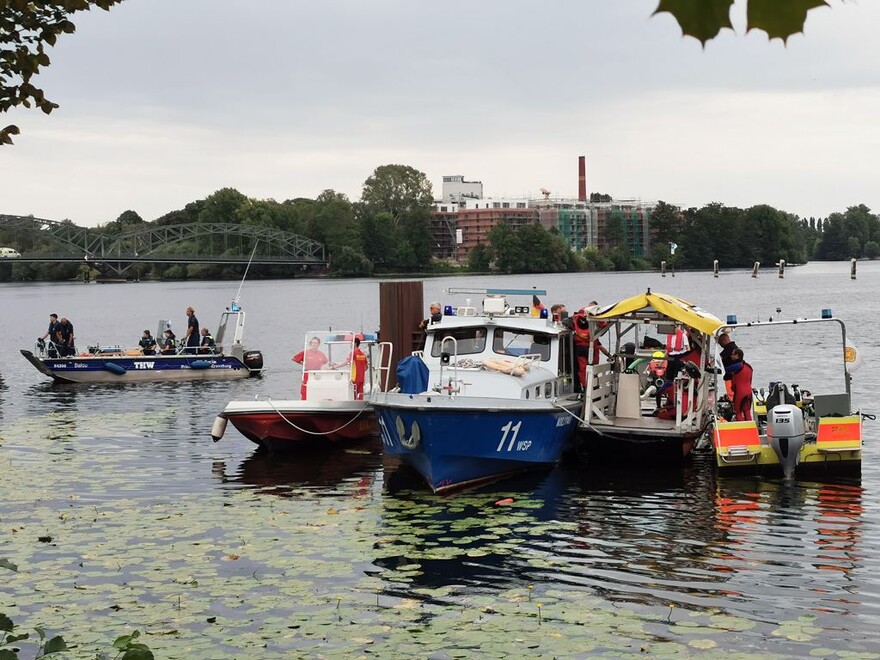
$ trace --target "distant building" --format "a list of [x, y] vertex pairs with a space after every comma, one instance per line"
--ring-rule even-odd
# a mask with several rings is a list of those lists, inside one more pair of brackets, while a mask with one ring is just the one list
[[467, 261], [468, 254], [476, 245], [488, 243], [488, 232], [503, 221], [514, 227], [538, 223], [548, 230], [555, 228], [574, 252], [588, 247], [607, 252], [622, 244], [627, 245], [632, 255], [638, 257], [649, 255], [651, 241], [650, 218], [654, 203], [644, 203], [639, 200], [613, 200], [609, 202], [593, 202], [583, 199], [551, 199], [549, 191], [542, 190], [543, 198], [483, 198], [483, 183], [465, 181], [463, 175], [443, 176], [443, 197], [435, 203], [431, 219], [434, 257], [453, 258], [460, 262]]

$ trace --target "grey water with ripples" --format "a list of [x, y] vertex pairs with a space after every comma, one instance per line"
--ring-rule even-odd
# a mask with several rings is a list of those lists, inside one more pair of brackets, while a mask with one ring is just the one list
[[[797, 643], [774, 636], [779, 622], [817, 616], [823, 631], [817, 648], [880, 652], [880, 449], [880, 421], [865, 421], [862, 477], [789, 482], [770, 477], [717, 475], [710, 456], [700, 455], [681, 466], [590, 466], [569, 462], [548, 473], [492, 485], [485, 492], [534, 497], [542, 504], [531, 512], [534, 521], [558, 523], [558, 530], [522, 536], [522, 552], [467, 560], [457, 559], [424, 561], [415, 586], [435, 588], [454, 583], [488, 596], [523, 584], [551, 585], [599, 598], [604, 608], [624, 607], [649, 612], [713, 610], [752, 621], [755, 626], [741, 634], [742, 651], [799, 655]], [[209, 434], [214, 417], [230, 399], [249, 399], [258, 394], [296, 398], [299, 375], [289, 357], [301, 349], [306, 331], [329, 329], [377, 330], [378, 280], [245, 281], [240, 301], [247, 314], [246, 347], [262, 350], [268, 372], [261, 378], [235, 382], [83, 386], [53, 385], [18, 354], [44, 332], [50, 311], [69, 318], [74, 324], [80, 351], [90, 344], [135, 344], [144, 328], [154, 329], [159, 318], [171, 318], [178, 331], [185, 327], [185, 308], [192, 304], [201, 323], [214, 330], [221, 312], [238, 290], [238, 282], [203, 282], [106, 284], [0, 284], [0, 431], [32, 418], [42, 434], [61, 438], [48, 455], [21, 442], [1, 446], [0, 454], [33, 464], [63, 465], [67, 453], [87, 457], [69, 477], [69, 492], [95, 503], [124, 497], [147, 503], [160, 496], [222, 500], [229, 491], [245, 489], [258, 493], [268, 509], [279, 498], [300, 498], [303, 492], [335, 502], [358, 490], [373, 494], [364, 505], [381, 524], [384, 516], [400, 524], [399, 501], [449, 501], [457, 496], [431, 496], [406, 468], [382, 458], [380, 442], [367, 441], [355, 452], [283, 457], [261, 454], [230, 426], [223, 441], [214, 445]], [[864, 412], [879, 413], [875, 393], [880, 385], [877, 319], [880, 314], [880, 263], [861, 262], [856, 281], [849, 278], [849, 263], [818, 263], [787, 269], [783, 280], [769, 269], [753, 280], [746, 271], [681, 273], [663, 278], [658, 273], [583, 274], [441, 278], [424, 280], [425, 301], [442, 300], [447, 286], [545, 288], [544, 305], [563, 301], [571, 311], [594, 299], [607, 303], [650, 289], [684, 297], [724, 319], [730, 313], [742, 320], [813, 317], [828, 307], [843, 321], [864, 362], [853, 378], [853, 396]], [[803, 336], [784, 333], [771, 348], [743, 333], [736, 338], [756, 368], [756, 385], [784, 370], [809, 374], [827, 355]], [[111, 421], [115, 413], [157, 419], [147, 435]], [[123, 489], [101, 487], [102, 474], [109, 469], [138, 475]], [[531, 550], [555, 557], [552, 570], [525, 560]], [[380, 577], [388, 558], [364, 558]], [[91, 421], [104, 415], [110, 420], [104, 427]], [[0, 520], [8, 512], [0, 495]], [[401, 587], [388, 583], [389, 595]]]

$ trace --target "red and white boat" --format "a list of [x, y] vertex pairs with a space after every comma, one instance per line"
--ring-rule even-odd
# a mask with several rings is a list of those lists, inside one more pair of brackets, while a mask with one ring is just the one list
[[212, 436], [215, 442], [223, 437], [227, 423], [231, 423], [241, 434], [261, 447], [275, 452], [307, 445], [330, 445], [378, 435], [378, 423], [368, 399], [371, 392], [386, 389], [390, 371], [391, 343], [378, 341], [375, 335], [342, 331], [313, 331], [306, 334], [304, 350], [294, 357], [294, 361], [303, 364], [301, 399], [276, 399], [267, 395], [260, 395], [249, 401], [231, 401], [217, 417], [212, 428]]

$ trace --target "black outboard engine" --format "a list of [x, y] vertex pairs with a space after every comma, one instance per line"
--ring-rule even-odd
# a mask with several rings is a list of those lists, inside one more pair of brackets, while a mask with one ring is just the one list
[[252, 375], [259, 374], [263, 368], [263, 357], [261, 351], [246, 351], [243, 357], [243, 363], [248, 368]]
[[773, 383], [767, 398], [767, 436], [773, 449], [777, 456], [786, 479], [792, 478], [800, 458], [800, 451], [806, 436], [805, 422], [802, 410], [794, 404], [794, 398], [783, 383]]

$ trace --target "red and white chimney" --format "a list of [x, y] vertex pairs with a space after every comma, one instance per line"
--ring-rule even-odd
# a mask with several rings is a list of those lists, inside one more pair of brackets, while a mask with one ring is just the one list
[[579, 156], [578, 194], [578, 201], [587, 202], [586, 181], [586, 177], [585, 156]]

